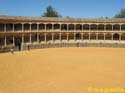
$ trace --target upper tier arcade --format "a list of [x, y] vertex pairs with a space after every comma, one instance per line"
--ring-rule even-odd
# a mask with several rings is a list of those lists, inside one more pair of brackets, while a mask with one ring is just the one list
[[48, 17], [50, 18], [44, 17], [29, 17], [13, 16], [0, 16], [0, 32], [15, 31], [44, 31], [42, 30], [47, 31], [63, 31], [61, 30], [66, 31], [89, 31], [87, 30], [92, 31], [124, 31], [125, 29], [125, 19], [123, 18], [101, 19], [103, 18], [99, 19], [93, 19], [77, 18], [56, 18]]

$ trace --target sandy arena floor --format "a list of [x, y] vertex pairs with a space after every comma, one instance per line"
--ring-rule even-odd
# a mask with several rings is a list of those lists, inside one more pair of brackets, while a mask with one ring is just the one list
[[125, 48], [50, 48], [48, 49], [41, 49], [33, 50], [29, 51], [17, 52], [13, 55], [9, 53], [0, 54], [0, 93], [89, 93], [88, 90], [89, 87], [104, 88], [109, 88], [120, 87], [125, 88]]

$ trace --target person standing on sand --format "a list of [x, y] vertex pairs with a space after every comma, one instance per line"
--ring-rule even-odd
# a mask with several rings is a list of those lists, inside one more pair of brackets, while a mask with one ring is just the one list
[[28, 45], [28, 52], [30, 49], [30, 45]]
[[14, 51], [12, 47], [10, 50], [11, 54], [14, 54]]

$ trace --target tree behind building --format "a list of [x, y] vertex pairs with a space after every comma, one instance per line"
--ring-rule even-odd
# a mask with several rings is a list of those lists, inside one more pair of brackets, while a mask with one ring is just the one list
[[57, 11], [51, 6], [49, 5], [46, 9], [46, 11], [43, 15], [43, 17], [61, 17]]
[[125, 9], [121, 9], [121, 11], [117, 14], [113, 17], [115, 18], [125, 18]]

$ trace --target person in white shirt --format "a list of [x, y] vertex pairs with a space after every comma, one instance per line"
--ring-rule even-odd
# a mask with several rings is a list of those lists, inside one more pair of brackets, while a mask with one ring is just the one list
[[12, 47], [10, 51], [12, 55], [13, 53], [14, 55], [14, 51]]

